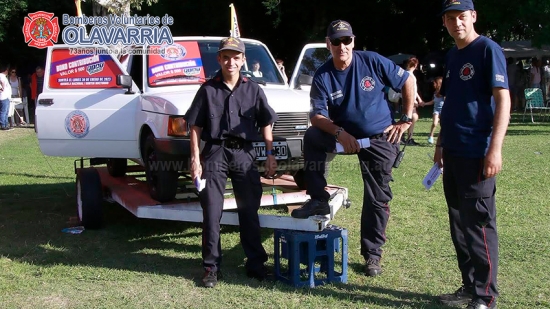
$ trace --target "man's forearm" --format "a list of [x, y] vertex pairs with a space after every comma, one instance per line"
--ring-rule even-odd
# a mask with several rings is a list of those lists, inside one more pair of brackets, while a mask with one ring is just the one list
[[266, 150], [272, 150], [273, 148], [273, 140], [272, 129], [271, 124], [261, 128], [262, 135], [263, 135], [266, 147]]
[[495, 114], [493, 124], [493, 130], [491, 138], [489, 147], [489, 151], [494, 151], [496, 150], [501, 151], [505, 134], [508, 126], [510, 114], [510, 101], [509, 92], [507, 89], [499, 88], [495, 88], [493, 91], [493, 95], [495, 102]]
[[200, 136], [202, 132], [202, 128], [201, 128], [197, 126], [193, 126], [191, 127], [190, 136], [190, 150], [191, 158], [199, 158], [200, 154], [200, 148], [199, 146]]
[[311, 118], [311, 121], [312, 125], [322, 130], [323, 131], [332, 135], [336, 135], [336, 133], [339, 128], [340, 127], [335, 124], [329, 119], [321, 115], [316, 115]]

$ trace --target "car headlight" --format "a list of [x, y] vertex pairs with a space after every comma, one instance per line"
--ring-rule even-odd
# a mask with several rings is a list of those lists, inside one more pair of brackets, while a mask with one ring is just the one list
[[188, 126], [186, 120], [181, 116], [171, 116], [169, 117], [168, 126], [168, 135], [171, 136], [188, 136]]

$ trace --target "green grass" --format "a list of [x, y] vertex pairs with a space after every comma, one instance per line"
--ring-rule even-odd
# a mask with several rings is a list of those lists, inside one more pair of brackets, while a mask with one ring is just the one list
[[[0, 308], [303, 308], [446, 308], [437, 304], [435, 298], [440, 293], [454, 291], [461, 283], [448, 230], [448, 221], [441, 180], [428, 192], [420, 182], [432, 164], [427, 155], [433, 153], [434, 148], [426, 143], [430, 120], [424, 117], [418, 123], [414, 138], [422, 144], [417, 147], [407, 147], [405, 159], [399, 168], [394, 170], [393, 195], [383, 262], [385, 273], [378, 278], [368, 278], [361, 274], [363, 263], [359, 248], [359, 221], [362, 202], [362, 183], [355, 156], [339, 156], [333, 163], [328, 182], [349, 187], [352, 208], [340, 210], [333, 223], [349, 230], [349, 271], [347, 284], [334, 284], [313, 288], [296, 289], [281, 283], [260, 283], [244, 276], [244, 257], [236, 227], [226, 226], [222, 228], [224, 279], [215, 289], [200, 288], [201, 267], [200, 224], [192, 223], [138, 219], [118, 205], [105, 203], [105, 228], [76, 235], [61, 233], [62, 229], [69, 226], [75, 215], [73, 158], [46, 157], [41, 154], [33, 129], [18, 129], [0, 134]], [[548, 199], [550, 179], [550, 124], [513, 122], [509, 128], [504, 147], [504, 168], [498, 179], [497, 203], [500, 243], [499, 308], [550, 308], [550, 236], [550, 213]], [[273, 231], [265, 228], [262, 233], [264, 245], [270, 256], [269, 265], [273, 265]]]

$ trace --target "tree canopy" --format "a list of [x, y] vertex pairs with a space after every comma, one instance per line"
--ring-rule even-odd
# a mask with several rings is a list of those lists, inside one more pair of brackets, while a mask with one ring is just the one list
[[[288, 67], [292, 65], [303, 45], [312, 42], [323, 42], [327, 24], [334, 19], [343, 19], [350, 22], [356, 35], [356, 48], [374, 50], [386, 56], [400, 52], [422, 56], [431, 52], [444, 50], [453, 44], [442, 23], [439, 13], [442, 2], [431, 0], [366, 0], [360, 1], [352, 0], [336, 5], [334, 1], [318, 0], [314, 2], [302, 0], [264, 0], [260, 1], [240, 0], [210, 0], [196, 1], [164, 0], [156, 1], [132, 0], [131, 14], [163, 16], [167, 14], [174, 17], [175, 23], [170, 28], [173, 35], [206, 35], [229, 36], [230, 16], [229, 4], [233, 2], [236, 8], [242, 36], [258, 39], [267, 44], [274, 55], [285, 60]], [[475, 4], [478, 15], [476, 30], [498, 42], [505, 40], [531, 39], [535, 45], [550, 44], [550, 1], [546, 0], [476, 0]], [[0, 59], [19, 65], [36, 65], [43, 61], [46, 51], [28, 47], [21, 32], [25, 15], [38, 11], [53, 12], [57, 17], [63, 14], [76, 15], [74, 0], [0, 0], [0, 4], [3, 9], [0, 13]], [[92, 0], [87, 0], [82, 3], [83, 14], [92, 16]]]

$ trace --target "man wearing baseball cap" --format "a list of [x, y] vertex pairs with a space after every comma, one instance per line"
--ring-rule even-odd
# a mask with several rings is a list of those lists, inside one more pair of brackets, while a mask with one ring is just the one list
[[444, 168], [443, 179], [444, 192], [448, 207], [451, 237], [455, 248], [459, 267], [462, 275], [462, 285], [455, 293], [440, 295], [441, 302], [447, 305], [458, 305], [468, 303], [467, 309], [479, 309], [496, 308], [498, 259], [498, 237], [496, 225], [495, 178], [502, 168], [502, 146], [509, 119], [510, 103], [505, 57], [499, 45], [487, 38], [476, 33], [474, 24], [478, 18], [472, 0], [444, 0], [441, 13], [443, 24], [457, 45], [450, 49], [446, 57], [445, 74], [440, 93], [445, 96], [446, 100], [441, 113], [441, 132], [437, 140], [434, 161]]
[[[276, 170], [276, 161], [272, 152], [272, 136], [271, 125], [277, 120], [277, 116], [268, 103], [265, 94], [258, 84], [241, 75], [240, 71], [245, 59], [245, 43], [239, 38], [228, 37], [220, 41], [217, 59], [221, 69], [215, 77], [203, 84], [197, 93], [185, 117], [191, 129], [190, 134], [191, 162], [190, 170], [193, 179], [205, 179], [205, 188], [198, 192], [203, 212], [202, 253], [204, 272], [202, 282], [205, 287], [214, 287], [220, 277], [221, 261], [220, 222], [222, 215], [227, 177], [231, 177], [237, 206], [241, 244], [247, 258], [245, 266], [247, 276], [261, 280], [267, 279], [269, 272], [264, 264], [267, 260], [267, 255], [262, 245], [258, 211], [262, 194], [262, 189], [259, 173], [254, 163], [256, 155], [252, 142], [258, 140], [258, 130], [261, 130], [267, 148], [266, 176], [273, 176]], [[201, 138], [206, 143], [201, 154], [199, 146]]]
[[[355, 37], [351, 25], [345, 20], [335, 20], [329, 24], [327, 29], [326, 44], [332, 55], [315, 73], [310, 93], [311, 107], [310, 117], [312, 125], [305, 133], [304, 140], [305, 175], [307, 191], [311, 199], [290, 214], [296, 218], [307, 218], [314, 215], [326, 215], [330, 213], [330, 208], [328, 203], [329, 195], [325, 188], [327, 184], [324, 174], [327, 154], [334, 151], [336, 142], [340, 143], [347, 154], [356, 154], [360, 162], [364, 188], [364, 195], [361, 222], [361, 253], [366, 261], [365, 273], [368, 277], [382, 274], [381, 260], [386, 228], [389, 217], [389, 203], [392, 198], [392, 193], [389, 184], [392, 179], [392, 167], [398, 154], [401, 135], [407, 130], [411, 123], [414, 92], [413, 80], [406, 71], [399, 67], [392, 61], [374, 52], [353, 50]], [[383, 90], [387, 86], [403, 93], [404, 111], [400, 121], [395, 123]], [[361, 149], [357, 139], [370, 138], [370, 147]]]

